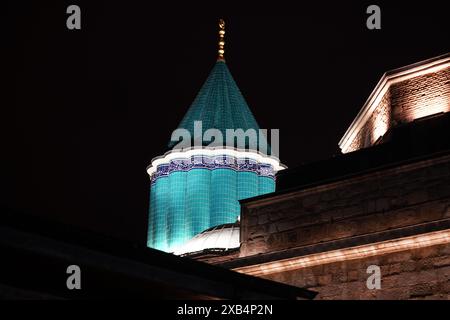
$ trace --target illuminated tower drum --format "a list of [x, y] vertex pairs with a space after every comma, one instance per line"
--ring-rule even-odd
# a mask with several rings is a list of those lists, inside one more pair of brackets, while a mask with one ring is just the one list
[[[160, 157], [155, 158], [147, 169], [151, 179], [149, 221], [147, 246], [169, 252], [175, 251], [193, 237], [212, 227], [235, 222], [240, 214], [239, 200], [256, 196], [275, 191], [275, 173], [284, 168], [276, 157], [248, 148], [243, 149], [236, 148], [235, 142], [208, 148], [208, 142], [201, 142], [197, 147], [178, 149], [174, 148], [178, 141], [171, 140], [168, 145], [170, 151]], [[257, 133], [260, 128], [235, 82], [224, 60], [224, 24], [221, 19], [219, 35], [219, 57], [207, 79], [178, 127], [187, 131], [193, 138], [197, 133], [194, 124], [201, 122], [201, 138], [207, 129], [218, 129], [226, 141], [226, 129], [246, 131], [253, 128]], [[262, 136], [258, 136], [258, 144], [267, 143]]]

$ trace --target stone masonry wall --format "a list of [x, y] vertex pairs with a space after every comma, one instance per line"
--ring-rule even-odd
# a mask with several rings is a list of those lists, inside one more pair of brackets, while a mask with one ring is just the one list
[[[241, 224], [241, 242], [240, 259], [258, 257], [258, 254], [276, 253], [281, 257], [286, 250], [309, 246], [316, 246], [324, 242], [353, 239], [357, 236], [366, 236], [408, 228], [415, 228], [419, 225], [446, 221], [450, 220], [450, 155], [383, 170], [325, 185], [304, 189], [244, 203], [242, 207]], [[344, 261], [318, 265], [265, 275], [265, 278], [311, 289], [319, 292], [317, 299], [450, 299], [450, 243]], [[381, 269], [381, 290], [369, 290], [365, 284], [369, 275], [366, 272], [369, 265], [378, 265]]]
[[256, 254], [283, 250], [291, 248], [372, 233], [450, 218], [450, 156], [445, 156], [440, 158], [380, 171], [370, 174], [317, 187], [309, 188], [248, 203], [242, 205], [241, 226], [241, 245], [240, 256], [244, 257]]
[[[431, 299], [450, 300], [450, 244], [446, 244], [407, 251], [392, 253], [368, 258], [322, 265], [268, 275], [264, 277], [268, 279], [310, 289], [318, 292], [316, 299], [331, 299], [335, 300], [350, 299], [354, 300], [365, 299], [386, 299], [390, 300], [403, 299]], [[369, 265], [378, 265], [381, 269], [381, 290], [368, 290], [366, 283], [369, 276], [366, 271]]]

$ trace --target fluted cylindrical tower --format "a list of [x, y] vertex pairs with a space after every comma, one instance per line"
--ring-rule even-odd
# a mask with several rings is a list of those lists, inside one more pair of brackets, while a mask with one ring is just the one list
[[[253, 147], [246, 139], [244, 145], [239, 145], [237, 140], [226, 139], [228, 130], [239, 131], [246, 133], [257, 132], [257, 146], [267, 144], [264, 136], [258, 134], [260, 128], [235, 82], [225, 62], [224, 55], [224, 22], [220, 21], [219, 55], [216, 64], [178, 127], [184, 133], [183, 137], [189, 136], [194, 145], [180, 147], [179, 141], [170, 141], [168, 145], [169, 151], [162, 156], [155, 158], [147, 169], [151, 180], [148, 238], [147, 244], [150, 247], [170, 252], [174, 252], [189, 240], [209, 228], [216, 226], [235, 222], [240, 214], [239, 200], [275, 191], [275, 173], [284, 168], [276, 157], [267, 155], [270, 153]], [[212, 145], [204, 139], [210, 129], [221, 135], [225, 141]]]

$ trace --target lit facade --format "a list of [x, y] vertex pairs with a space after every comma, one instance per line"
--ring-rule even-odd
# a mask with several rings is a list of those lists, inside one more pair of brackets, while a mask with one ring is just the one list
[[339, 146], [344, 154], [375, 145], [381, 141], [390, 129], [403, 124], [441, 113], [450, 112], [450, 55], [446, 54], [405, 67], [390, 71], [385, 73], [340, 141]]

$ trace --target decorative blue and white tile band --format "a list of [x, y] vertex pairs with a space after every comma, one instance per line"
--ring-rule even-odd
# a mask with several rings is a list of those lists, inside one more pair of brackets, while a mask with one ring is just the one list
[[230, 148], [225, 148], [211, 149], [205, 148], [197, 149], [193, 148], [181, 151], [171, 151], [160, 157], [153, 159], [152, 163], [147, 169], [148, 174], [150, 175], [152, 183], [161, 177], [167, 176], [172, 172], [181, 172], [199, 168], [212, 170], [224, 168], [242, 172], [253, 172], [260, 176], [268, 177], [274, 179], [276, 172], [287, 168], [280, 163], [277, 158], [269, 156], [259, 153], [250, 151], [246, 151]]
[[200, 155], [195, 155], [188, 158], [171, 160], [167, 163], [158, 165], [156, 172], [152, 175], [151, 180], [153, 184], [159, 178], [167, 176], [172, 172], [189, 171], [193, 169], [206, 169], [210, 170], [221, 169], [229, 169], [241, 172], [251, 172], [255, 173], [259, 176], [263, 176], [275, 179], [275, 172], [271, 164], [259, 163], [256, 160], [248, 158], [238, 158], [227, 155], [206, 156]]

